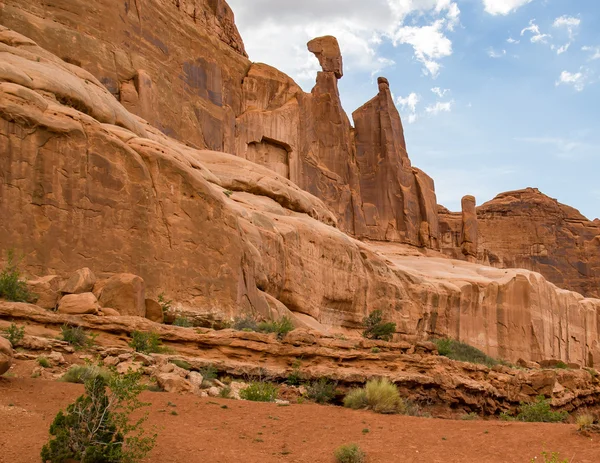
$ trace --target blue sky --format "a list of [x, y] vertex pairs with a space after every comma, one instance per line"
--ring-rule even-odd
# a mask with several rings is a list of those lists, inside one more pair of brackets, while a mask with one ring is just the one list
[[251, 59], [272, 65], [289, 74], [308, 92], [313, 86], [318, 63], [306, 50], [306, 42], [315, 36], [329, 34], [337, 36], [344, 56], [345, 74], [340, 81], [341, 98], [348, 115], [377, 92], [376, 77], [382, 75], [388, 78], [404, 123], [409, 154], [413, 163], [434, 178], [439, 203], [459, 211], [461, 196], [475, 194], [479, 205], [504, 191], [532, 186], [564, 203], [577, 208], [590, 219], [600, 217], [600, 15], [600, 3], [596, 0], [370, 0], [306, 0], [302, 2], [283, 0], [229, 0]]

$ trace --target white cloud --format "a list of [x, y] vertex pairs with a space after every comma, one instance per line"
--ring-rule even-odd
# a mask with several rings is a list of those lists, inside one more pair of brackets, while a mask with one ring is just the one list
[[546, 145], [550, 147], [552, 155], [562, 159], [571, 159], [584, 157], [590, 153], [596, 153], [599, 147], [595, 144], [573, 138], [542, 136], [543, 137], [531, 137], [517, 138], [514, 140], [540, 145]]
[[453, 101], [445, 102], [441, 102], [437, 101], [434, 105], [430, 105], [425, 108], [426, 112], [433, 115], [437, 115], [442, 112], [450, 112], [452, 108], [452, 106], [454, 102]]
[[515, 45], [520, 43], [520, 40], [513, 39], [512, 37], [509, 37], [507, 40], [508, 43]]
[[423, 64], [425, 74], [437, 76], [441, 67], [440, 60], [452, 54], [452, 44], [448, 36], [459, 23], [460, 13], [456, 0], [354, 0], [305, 0], [298, 2], [275, 0], [228, 0], [236, 16], [236, 22], [244, 40], [251, 59], [273, 65], [307, 85], [313, 85], [316, 72], [320, 69], [313, 56], [306, 51], [306, 43], [312, 38], [323, 35], [337, 36], [347, 72], [366, 71], [375, 74], [395, 63], [381, 54], [380, 47], [391, 42], [394, 46], [409, 45], [413, 47], [415, 58]]
[[412, 45], [416, 57], [425, 67], [425, 74], [429, 74], [435, 78], [439, 74], [440, 66], [437, 60], [452, 55], [452, 42], [443, 34], [443, 28], [445, 24], [445, 20], [437, 20], [432, 25], [419, 27], [409, 26], [400, 27], [393, 36], [393, 44], [403, 43]]
[[529, 26], [522, 30], [520, 36], [524, 36], [526, 32], [531, 32], [531, 36], [530, 41], [533, 43], [547, 43], [547, 39], [551, 37], [550, 35], [541, 33], [539, 27], [535, 22], [535, 18], [529, 21]]
[[567, 51], [574, 40], [576, 34], [581, 23], [580, 19], [575, 17], [563, 15], [563, 16], [556, 18], [552, 26], [557, 29], [563, 29], [567, 31], [568, 37], [568, 42], [565, 44], [557, 48], [554, 46], [552, 46], [552, 50], [556, 49], [557, 54], [561, 54]]
[[592, 52], [591, 53], [591, 55], [589, 59], [590, 61], [600, 59], [600, 46], [595, 47], [589, 46], [586, 46], [582, 47], [582, 51]]
[[492, 58], [501, 58], [505, 56], [507, 52], [506, 51], [505, 49], [501, 50], [502, 51], [497, 51], [492, 48], [491, 48], [489, 49], [488, 50], [488, 56]]
[[404, 98], [400, 97], [397, 98], [396, 103], [403, 110], [408, 110], [408, 115], [407, 122], [410, 124], [414, 123], [417, 119], [416, 109], [418, 104], [421, 99], [420, 95], [413, 92]]
[[430, 90], [435, 94], [441, 98], [443, 98], [446, 94], [450, 92], [450, 89], [442, 89], [439, 87], [430, 88], [432, 89]]
[[506, 15], [531, 2], [533, 0], [483, 0], [484, 7], [486, 12], [493, 15]]
[[562, 71], [558, 81], [556, 81], [556, 86], [563, 85], [572, 85], [576, 91], [582, 91], [585, 87], [588, 82], [588, 79], [586, 73], [584, 73], [582, 68], [581, 72], [572, 73], [568, 71]]

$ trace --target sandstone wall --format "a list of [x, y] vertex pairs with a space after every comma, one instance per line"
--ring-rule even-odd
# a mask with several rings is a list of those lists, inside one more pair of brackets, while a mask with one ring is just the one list
[[[499, 268], [523, 268], [540, 273], [557, 286], [577, 292], [589, 297], [600, 297], [600, 228], [597, 222], [590, 221], [573, 208], [562, 204], [533, 188], [503, 193], [477, 208], [477, 219], [470, 227], [477, 226], [478, 242], [475, 246], [477, 261]], [[445, 254], [458, 259], [464, 254], [463, 232], [458, 233], [464, 225], [457, 215], [441, 208], [440, 212], [442, 248]]]

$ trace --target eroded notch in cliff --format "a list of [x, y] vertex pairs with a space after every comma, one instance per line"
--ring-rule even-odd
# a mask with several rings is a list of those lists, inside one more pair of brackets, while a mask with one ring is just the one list
[[262, 165], [272, 170], [281, 176], [290, 179], [289, 157], [292, 150], [290, 146], [286, 143], [263, 136], [260, 142], [249, 142], [246, 155], [247, 159], [257, 164]]

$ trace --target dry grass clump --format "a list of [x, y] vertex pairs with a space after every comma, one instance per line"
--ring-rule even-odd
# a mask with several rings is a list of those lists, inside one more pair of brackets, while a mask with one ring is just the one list
[[407, 411], [407, 404], [400, 396], [397, 387], [386, 378], [380, 378], [368, 381], [364, 388], [354, 389], [349, 392], [344, 399], [344, 406], [354, 409], [370, 409], [377, 413], [388, 414], [398, 413], [403, 414]]

